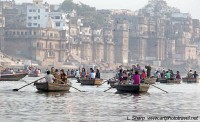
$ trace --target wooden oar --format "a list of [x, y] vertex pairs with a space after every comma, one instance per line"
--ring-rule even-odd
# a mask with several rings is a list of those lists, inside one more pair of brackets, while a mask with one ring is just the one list
[[154, 87], [163, 91], [167, 93], [168, 93], [168, 92], [152, 84], [151, 85], [151, 86], [155, 86]]
[[101, 84], [96, 87], [98, 87], [102, 85], [112, 79], [115, 78], [114, 76], [113, 78], [111, 78], [105, 81]]
[[85, 92], [87, 91], [82, 91], [75, 87], [74, 87], [71, 85], [64, 82], [59, 79], [55, 79], [73, 88], [79, 91], [80, 92]]
[[42, 78], [38, 79], [37, 80], [27, 84], [28, 85], [25, 85], [17, 89], [13, 89], [13, 91], [18, 91], [23, 88], [32, 84], [44, 78], [43, 76]]
[[111, 86], [110, 88], [104, 91], [105, 92], [113, 88]]
[[146, 81], [146, 83], [154, 87], [167, 93], [168, 93], [168, 92], [152, 84], [149, 83], [151, 82]]

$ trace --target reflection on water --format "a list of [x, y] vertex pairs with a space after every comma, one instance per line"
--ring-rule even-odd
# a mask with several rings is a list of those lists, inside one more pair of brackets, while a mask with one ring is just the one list
[[[154, 87], [150, 87], [149, 92], [144, 94], [132, 94], [128, 93], [118, 94], [114, 88], [106, 92], [102, 92], [107, 89], [108, 89], [109, 85], [105, 84], [97, 88], [96, 86], [82, 86], [75, 81], [77, 80], [72, 80], [73, 86], [79, 89], [88, 92], [79, 92], [72, 88], [71, 87], [70, 92], [55, 92], [47, 93], [37, 92], [33, 86], [29, 86], [17, 92], [13, 92], [12, 89], [21, 87], [27, 83], [23, 82], [0, 82], [0, 122], [8, 121], [12, 121], [16, 122], [27, 121], [32, 122], [37, 121], [44, 122], [48, 121], [71, 122], [75, 122], [79, 121], [83, 122], [98, 121], [106, 121], [121, 122], [128, 121], [126, 116], [132, 116], [132, 115], [148, 117], [151, 116], [196, 116], [200, 115], [200, 95], [200, 84], [170, 84], [170, 85], [158, 83], [155, 85], [169, 92], [168, 94]], [[34, 81], [31, 78], [28, 82]], [[107, 77], [108, 78], [112, 77], [109, 74]]]

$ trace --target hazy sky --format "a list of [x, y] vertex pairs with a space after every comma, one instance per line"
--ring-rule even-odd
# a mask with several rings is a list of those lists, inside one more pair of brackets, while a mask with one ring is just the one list
[[[81, 1], [83, 3], [87, 4], [91, 6], [93, 6], [99, 9], [126, 9], [137, 10], [143, 7], [148, 3], [148, 0], [73, 0], [76, 2]], [[200, 0], [166, 0], [168, 4], [168, 5], [179, 8], [183, 13], [192, 13], [190, 14], [194, 17], [192, 18], [196, 18], [200, 19], [200, 9], [199, 4], [200, 6]], [[63, 2], [65, 0], [44, 0], [42, 1], [47, 1], [48, 3], [59, 4]], [[15, 3], [28, 2], [32, 2], [32, 0], [14, 0], [17, 2]]]

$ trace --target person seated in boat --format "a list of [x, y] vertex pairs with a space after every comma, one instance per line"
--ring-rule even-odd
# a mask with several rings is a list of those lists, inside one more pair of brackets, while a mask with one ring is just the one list
[[178, 71], [177, 70], [176, 79], [181, 79], [180, 72]]
[[161, 74], [160, 71], [157, 71], [156, 74], [156, 78], [159, 79], [161, 78]]
[[82, 68], [81, 74], [81, 78], [85, 78], [86, 76], [86, 72], [85, 68]]
[[141, 79], [142, 83], [144, 82], [147, 77], [145, 70], [143, 70], [141, 75]]
[[170, 79], [171, 77], [171, 75], [169, 71], [167, 71], [165, 75], [166, 80], [167, 79]]
[[123, 72], [123, 80], [126, 81], [127, 81], [128, 77], [128, 75], [125, 69]]
[[120, 82], [120, 84], [123, 80], [123, 70], [121, 68], [120, 70], [117, 77], [118, 77], [118, 79]]
[[166, 73], [164, 69], [161, 74], [161, 78], [164, 79], [165, 79], [165, 77]]
[[196, 71], [194, 71], [193, 78], [198, 78], [199, 75], [198, 75]]
[[61, 84], [66, 84], [67, 82], [67, 76], [64, 71], [64, 69], [61, 69], [60, 72]]
[[74, 75], [74, 69], [71, 70], [71, 75]]
[[67, 71], [67, 76], [70, 76], [71, 73], [69, 69]]
[[171, 70], [169, 69], [170, 76], [170, 80], [174, 80], [174, 74], [173, 70]]
[[89, 79], [95, 79], [95, 73], [93, 69], [91, 68], [90, 67]]
[[77, 69], [75, 73], [75, 77], [78, 78], [80, 78], [80, 73], [78, 69]]
[[55, 75], [55, 68], [53, 67], [51, 67], [51, 74], [54, 75]]
[[55, 79], [55, 78], [51, 73], [50, 75], [50, 71], [47, 71], [47, 73], [45, 77], [46, 82], [51, 83], [53, 83]]
[[138, 71], [135, 71], [135, 75], [133, 77], [133, 84], [139, 85], [141, 81], [140, 76]]
[[96, 73], [95, 77], [96, 79], [100, 79], [100, 73], [99, 69], [96, 69]]
[[188, 78], [193, 78], [193, 74], [192, 70], [190, 70], [187, 75]]
[[61, 84], [61, 76], [58, 69], [55, 69], [55, 73], [54, 76], [55, 78], [54, 83], [55, 83]]

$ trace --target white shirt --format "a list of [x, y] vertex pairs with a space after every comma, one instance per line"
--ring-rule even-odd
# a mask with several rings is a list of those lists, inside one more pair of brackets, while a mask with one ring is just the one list
[[45, 78], [46, 82], [53, 83], [55, 81], [52, 81], [56, 78], [52, 75], [50, 74], [48, 75], [46, 75]]
[[96, 79], [95, 78], [95, 73], [90, 73], [90, 78]]

